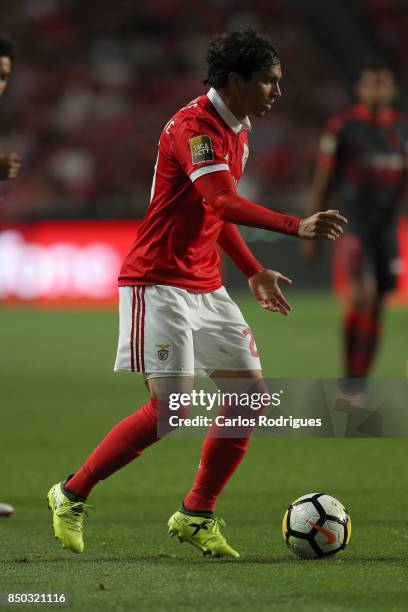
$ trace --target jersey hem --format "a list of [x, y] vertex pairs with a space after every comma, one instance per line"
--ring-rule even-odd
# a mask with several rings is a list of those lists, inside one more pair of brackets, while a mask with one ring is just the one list
[[153, 281], [133, 280], [118, 280], [118, 287], [133, 286], [146, 286], [163, 285], [176, 288], [185, 290], [192, 293], [209, 293], [217, 290], [223, 287], [221, 280], [215, 284], [210, 286], [203, 289], [199, 289], [190, 285], [186, 284], [181, 284], [171, 283], [160, 280]]

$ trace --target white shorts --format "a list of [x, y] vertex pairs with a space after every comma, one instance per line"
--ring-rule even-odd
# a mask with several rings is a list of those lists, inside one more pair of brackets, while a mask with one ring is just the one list
[[239, 308], [230, 297], [224, 287], [210, 293], [194, 293], [175, 287], [163, 285], [119, 287], [119, 313], [120, 323], [118, 347], [114, 370], [144, 372], [147, 378], [163, 376], [191, 376], [195, 374], [209, 374], [215, 370], [261, 370], [261, 365], [252, 333]]

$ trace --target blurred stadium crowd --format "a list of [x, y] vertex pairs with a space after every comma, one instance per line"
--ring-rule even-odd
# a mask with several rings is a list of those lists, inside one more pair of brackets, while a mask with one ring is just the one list
[[208, 39], [215, 32], [252, 24], [270, 35], [280, 54], [284, 74], [282, 82], [283, 96], [266, 120], [257, 121], [251, 137], [252, 148], [246, 176], [242, 179], [241, 193], [279, 210], [300, 211], [305, 205], [317, 142], [327, 116], [349, 105], [356, 71], [372, 56], [385, 59], [394, 70], [403, 94], [408, 65], [408, 13], [405, 0], [258, 0], [207, 0], [199, 3], [186, 0], [122, 0], [113, 4], [107, 0], [1, 0], [0, 28], [14, 38], [18, 48], [18, 58], [8, 91], [0, 103], [0, 152], [16, 151], [24, 158], [20, 178], [12, 185], [2, 185], [1, 219], [140, 217], [147, 207], [159, 133], [168, 119], [180, 106], [205, 91], [205, 52]]

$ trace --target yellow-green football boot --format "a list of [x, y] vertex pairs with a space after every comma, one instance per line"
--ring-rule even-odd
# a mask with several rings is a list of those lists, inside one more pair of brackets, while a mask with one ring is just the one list
[[220, 527], [225, 527], [226, 523], [222, 519], [215, 517], [212, 518], [204, 516], [191, 516], [177, 510], [170, 518], [168, 522], [169, 533], [171, 537], [178, 536], [179, 542], [189, 542], [197, 548], [202, 551], [204, 556], [219, 557], [229, 557], [237, 559], [240, 557], [239, 553], [229, 546], [225, 539], [220, 532]]
[[76, 553], [82, 553], [84, 549], [83, 532], [83, 527], [84, 515], [87, 509], [95, 509], [84, 501], [75, 500], [75, 495], [70, 499], [63, 487], [66, 481], [55, 484], [50, 490], [47, 495], [48, 505], [53, 515], [53, 525], [55, 536], [62, 542], [63, 548], [67, 548]]

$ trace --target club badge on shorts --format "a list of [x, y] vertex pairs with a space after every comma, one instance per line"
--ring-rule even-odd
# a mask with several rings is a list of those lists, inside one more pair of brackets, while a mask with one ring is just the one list
[[157, 351], [157, 357], [159, 361], [166, 361], [169, 359], [171, 352], [171, 344], [168, 342], [162, 341], [164, 342], [160, 341], [156, 343]]

